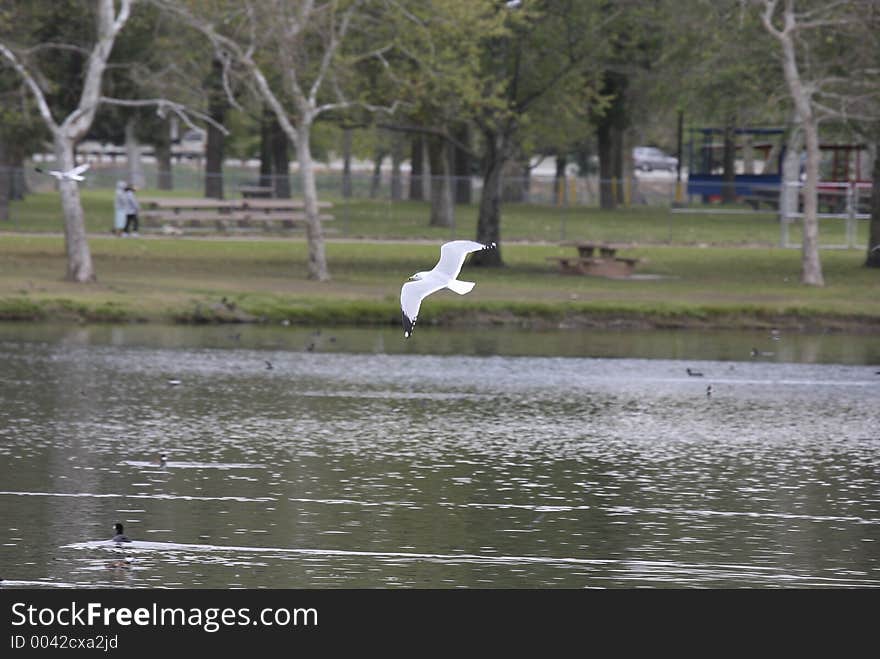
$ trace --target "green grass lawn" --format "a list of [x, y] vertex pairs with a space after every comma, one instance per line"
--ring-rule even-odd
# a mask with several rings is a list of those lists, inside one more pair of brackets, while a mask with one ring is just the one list
[[[399, 322], [399, 288], [408, 275], [435, 264], [440, 241], [402, 243], [331, 240], [326, 246], [332, 282], [320, 283], [306, 279], [306, 245], [302, 239], [231, 240], [154, 238], [136, 240], [96, 237], [90, 240], [98, 278], [96, 284], [78, 285], [63, 281], [66, 260], [61, 236], [0, 234], [0, 317], [17, 318], [71, 316], [96, 320], [232, 320], [238, 314], [267, 320], [318, 323], [370, 324]], [[769, 326], [849, 327], [856, 323], [871, 331], [880, 331], [880, 272], [862, 267], [862, 250], [828, 250], [821, 253], [827, 286], [819, 288], [798, 284], [800, 251], [776, 248], [639, 246], [627, 251], [646, 260], [636, 271], [659, 278], [622, 280], [562, 275], [545, 257], [567, 254], [571, 249], [551, 244], [502, 244], [505, 268], [466, 267], [460, 278], [477, 282], [477, 287], [465, 298], [446, 291], [434, 295], [424, 306], [420, 323], [440, 322], [609, 324], [617, 322], [654, 325]]]
[[[563, 240], [586, 239], [656, 245], [750, 245], [773, 246], [780, 243], [780, 227], [773, 213], [728, 214], [715, 212], [673, 213], [668, 208], [659, 206], [640, 206], [606, 212], [590, 206], [556, 207], [547, 205], [507, 203], [502, 206], [501, 241], [559, 242]], [[349, 200], [327, 195], [321, 199], [332, 202], [335, 220], [326, 225], [333, 236], [351, 238], [426, 239], [440, 241], [452, 238], [472, 238], [476, 235], [477, 204], [456, 206], [454, 227], [429, 227], [429, 204], [422, 202], [359, 199]], [[4, 232], [62, 232], [60, 199], [54, 191], [29, 194], [26, 199], [11, 203], [9, 222], [0, 223], [0, 236]], [[87, 229], [92, 234], [109, 234], [113, 215], [112, 190], [84, 188], [81, 193]], [[820, 221], [820, 239], [823, 245], [846, 245], [846, 223], [839, 219], [825, 219]], [[857, 223], [856, 245], [867, 244], [868, 221], [862, 220]], [[790, 242], [797, 243], [800, 239], [799, 225], [790, 227]], [[140, 192], [141, 197], [170, 194], [148, 189]], [[184, 190], [171, 193], [177, 196], [191, 196], [194, 192]]]

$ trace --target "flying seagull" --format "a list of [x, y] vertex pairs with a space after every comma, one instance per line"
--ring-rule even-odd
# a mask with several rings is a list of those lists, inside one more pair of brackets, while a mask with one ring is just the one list
[[440, 259], [432, 270], [417, 272], [401, 287], [401, 301], [402, 319], [405, 337], [410, 337], [416, 323], [421, 303], [424, 298], [436, 291], [447, 288], [462, 296], [471, 291], [476, 283], [463, 281], [456, 279], [467, 255], [472, 252], [496, 248], [496, 243], [485, 244], [467, 240], [458, 240], [442, 244]]
[[44, 170], [39, 167], [34, 168], [38, 172], [48, 174], [60, 180], [65, 180], [81, 181], [85, 180], [81, 173], [85, 172], [90, 166], [90, 163], [84, 163], [64, 172], [56, 170]]

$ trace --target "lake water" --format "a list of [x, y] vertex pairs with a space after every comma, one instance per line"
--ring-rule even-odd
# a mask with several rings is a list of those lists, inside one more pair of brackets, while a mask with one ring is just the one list
[[[579, 588], [602, 587], [880, 587], [880, 340], [877, 336], [781, 335], [764, 332], [597, 332], [453, 331], [421, 328], [406, 342], [397, 328], [317, 331], [277, 327], [54, 326], [0, 323], [0, 575], [3, 587], [166, 587], [327, 588], [398, 587]], [[134, 542], [121, 548], [108, 541], [118, 520]], [[165, 466], [151, 464], [161, 450], [168, 455]]]

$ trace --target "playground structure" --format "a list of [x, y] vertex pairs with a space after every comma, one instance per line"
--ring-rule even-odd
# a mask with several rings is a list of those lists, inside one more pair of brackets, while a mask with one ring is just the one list
[[[743, 165], [743, 172], [735, 174], [734, 181], [735, 194], [738, 199], [762, 201], [777, 197], [782, 179], [782, 165], [785, 149], [783, 128], [737, 128], [732, 131], [736, 141], [735, 148]], [[687, 192], [689, 196], [700, 195], [704, 204], [721, 201], [725, 185], [723, 167], [724, 145], [715, 141], [715, 136], [724, 136], [725, 128], [690, 128], [690, 138], [687, 148], [688, 173]], [[746, 152], [750, 146], [751, 158]]]
[[[782, 186], [782, 165], [785, 155], [785, 131], [780, 128], [734, 128], [736, 156], [735, 161], [742, 165], [735, 174], [733, 183], [737, 200], [748, 204], [757, 210], [762, 204], [778, 210], [780, 190]], [[852, 203], [861, 211], [869, 203], [871, 182], [868, 177], [867, 148], [864, 144], [850, 143], [822, 143], [820, 147], [820, 155], [819, 208], [829, 213], [841, 213]], [[726, 130], [719, 128], [692, 128], [687, 153], [689, 168], [687, 191], [688, 196], [699, 195], [704, 203], [715, 203], [722, 199], [725, 184], [723, 170], [724, 145], [715, 141], [716, 136], [723, 136]], [[800, 180], [803, 181], [805, 156], [801, 155]]]

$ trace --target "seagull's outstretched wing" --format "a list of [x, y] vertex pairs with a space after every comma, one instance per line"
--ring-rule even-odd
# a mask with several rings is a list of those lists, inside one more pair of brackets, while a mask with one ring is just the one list
[[86, 171], [90, 167], [90, 163], [83, 163], [66, 172], [66, 175], [74, 176], [79, 175]]
[[35, 167], [35, 171], [45, 174], [50, 175], [60, 180], [62, 177], [62, 172], [55, 170], [45, 170], [39, 167]]
[[495, 247], [495, 243], [483, 244], [478, 242], [466, 240], [458, 240], [445, 243], [441, 247], [441, 257], [433, 271], [446, 276], [452, 279], [456, 279], [461, 269], [466, 257], [469, 253], [486, 249], [490, 249]]
[[402, 318], [404, 329], [404, 335], [407, 339], [411, 335], [417, 319], [422, 300], [429, 295], [443, 288], [446, 284], [445, 278], [431, 276], [424, 279], [406, 282], [402, 287], [400, 298], [401, 302]]

